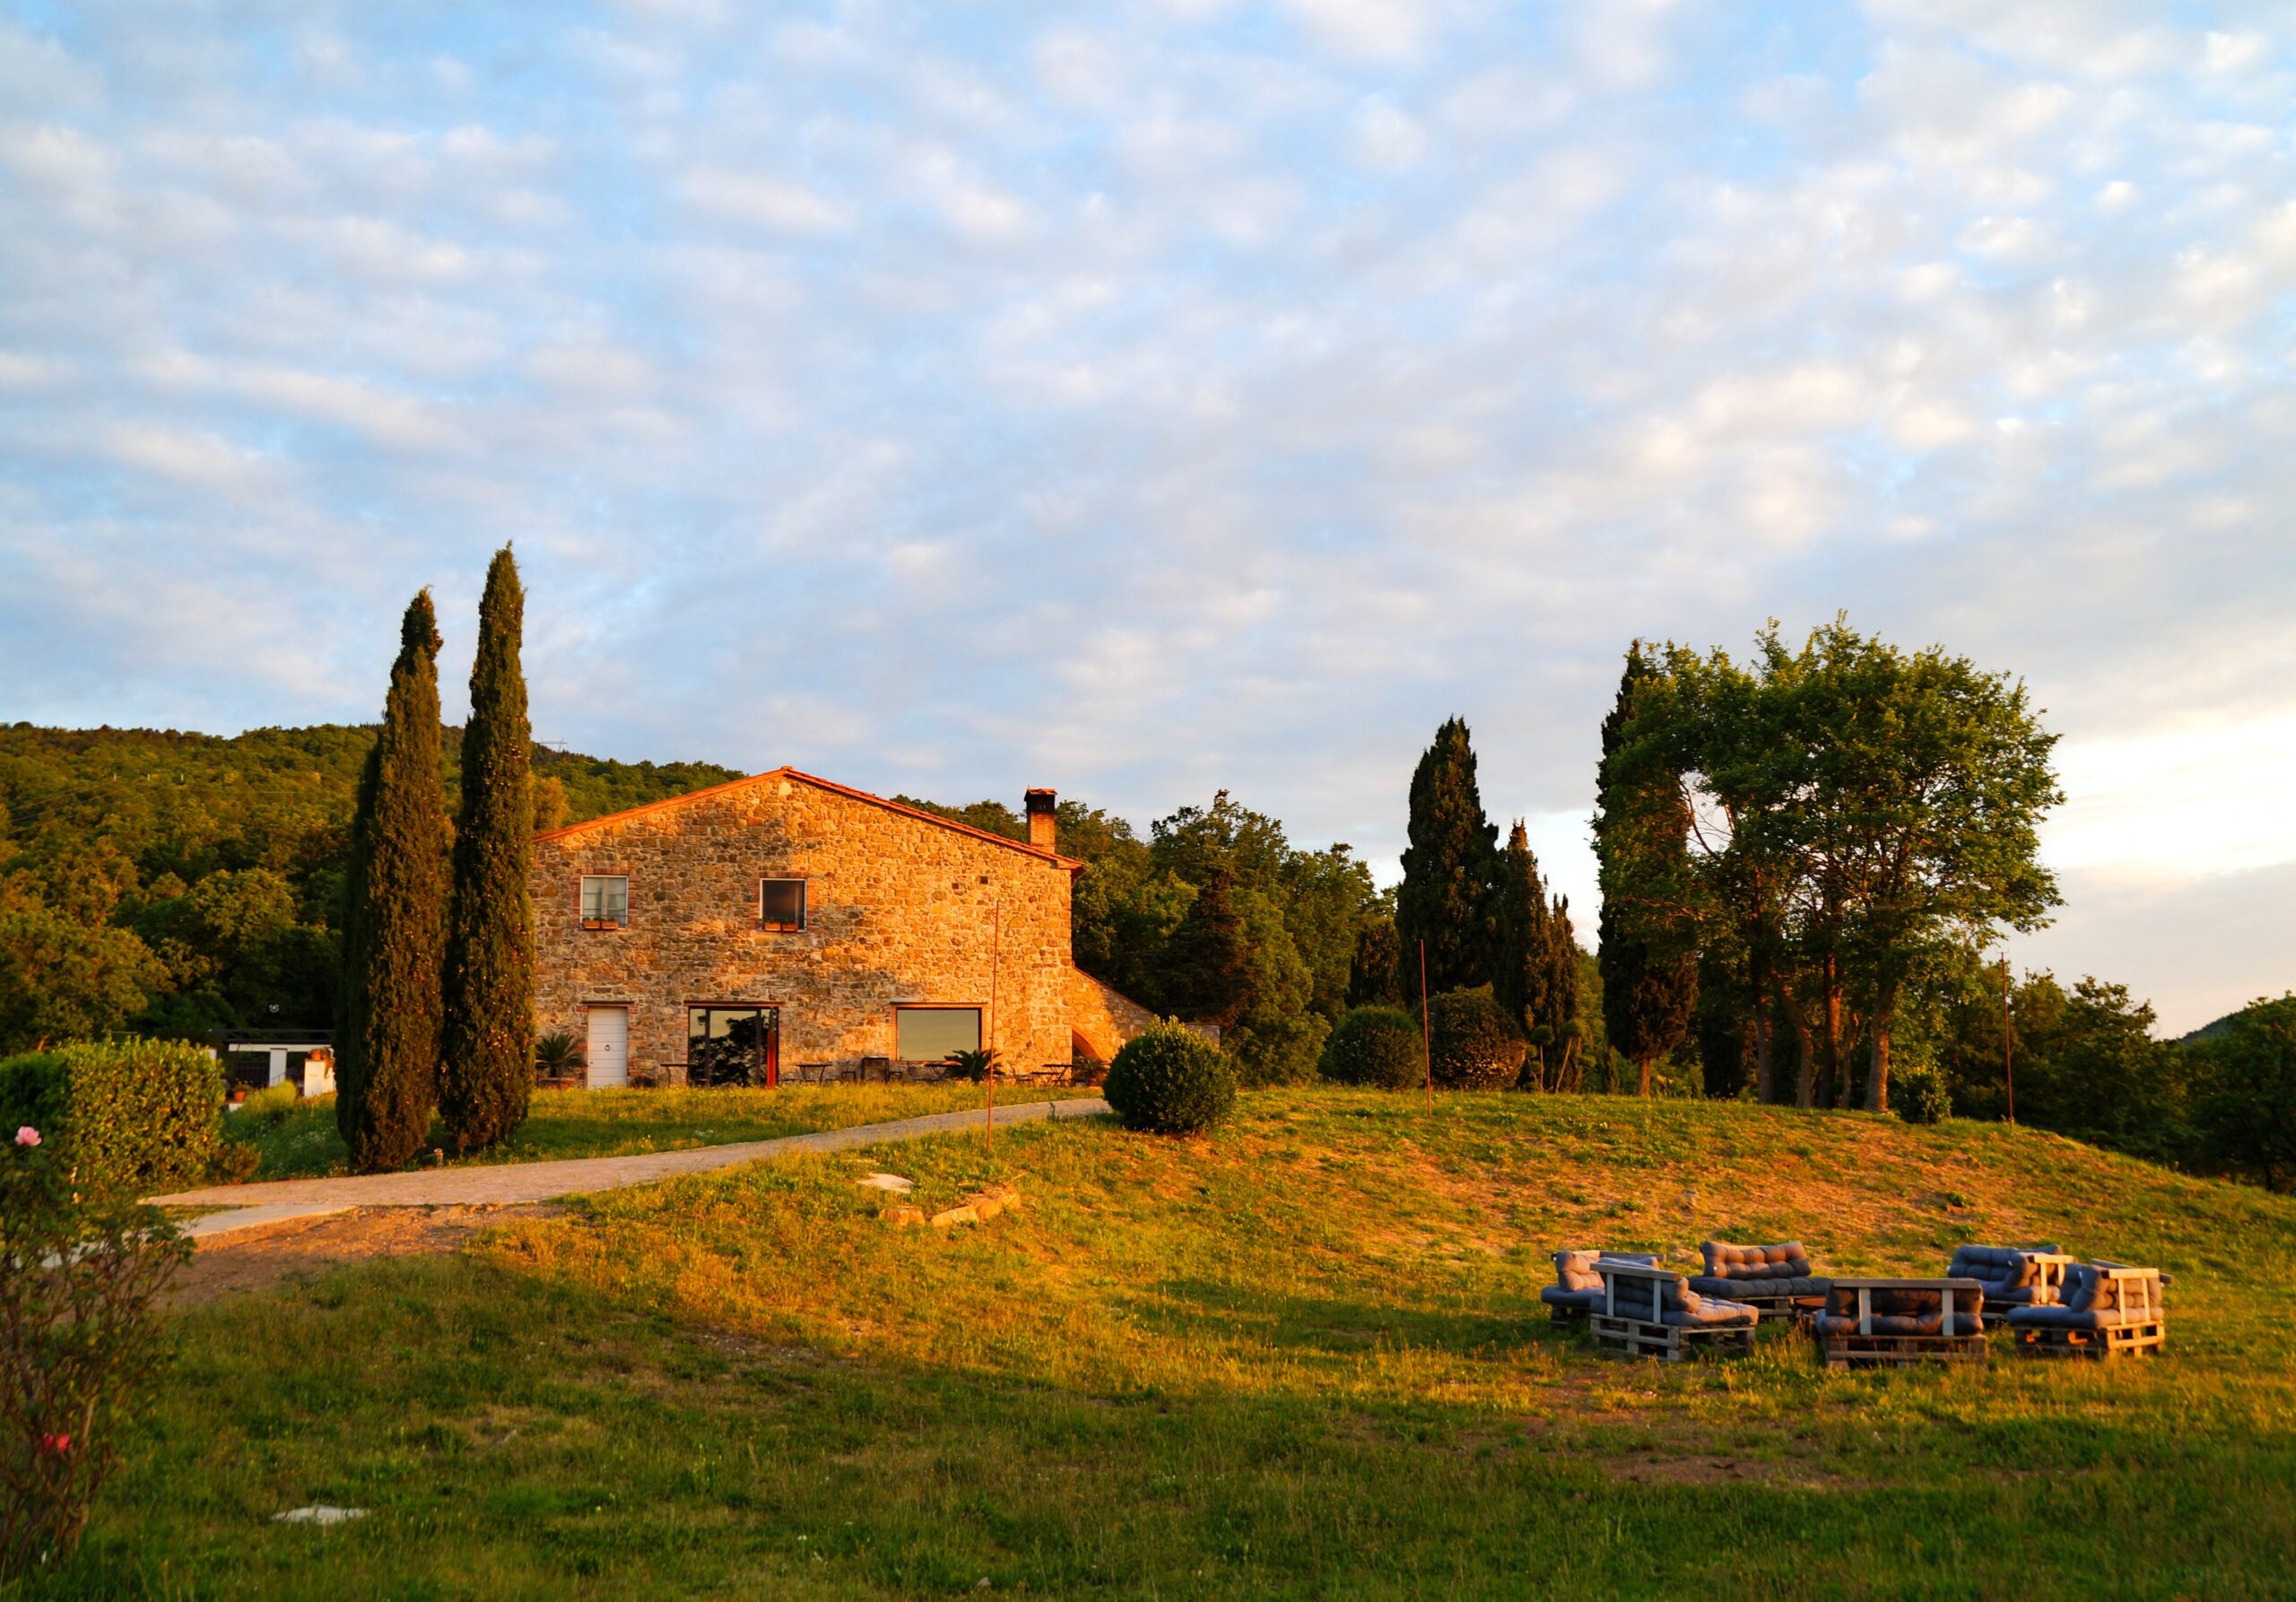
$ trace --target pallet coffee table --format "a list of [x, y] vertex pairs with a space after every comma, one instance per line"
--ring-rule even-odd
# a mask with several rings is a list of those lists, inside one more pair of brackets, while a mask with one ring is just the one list
[[[1987, 1348], [1981, 1323], [1984, 1286], [1973, 1278], [1836, 1277], [1817, 1329], [1827, 1367], [1845, 1369], [1854, 1366], [1909, 1366], [1926, 1362], [1986, 1363]], [[1909, 1333], [1901, 1328], [1905, 1321], [1937, 1316], [1940, 1334]], [[1976, 1333], [1953, 1334], [1957, 1314], [1980, 1322]]]

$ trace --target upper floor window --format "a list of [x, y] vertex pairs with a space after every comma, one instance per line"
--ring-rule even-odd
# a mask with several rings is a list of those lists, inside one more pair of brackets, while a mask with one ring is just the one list
[[628, 877], [620, 875], [584, 875], [580, 883], [581, 923], [586, 929], [615, 929], [625, 927], [628, 922]]
[[760, 910], [761, 926], [766, 931], [801, 932], [806, 926], [806, 881], [803, 879], [782, 879], [768, 878], [761, 881]]

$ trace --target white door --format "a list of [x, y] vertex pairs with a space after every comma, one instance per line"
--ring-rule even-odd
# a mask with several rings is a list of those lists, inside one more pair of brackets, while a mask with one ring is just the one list
[[586, 1059], [587, 1088], [627, 1086], [628, 1081], [627, 1052], [628, 1032], [627, 1008], [594, 1006], [587, 1010]]

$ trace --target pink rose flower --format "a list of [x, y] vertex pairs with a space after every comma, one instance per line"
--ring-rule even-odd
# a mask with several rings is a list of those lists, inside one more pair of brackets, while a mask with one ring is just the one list
[[13, 1143], [20, 1147], [38, 1147], [41, 1143], [41, 1137], [39, 1131], [31, 1126], [22, 1126], [17, 1130]]

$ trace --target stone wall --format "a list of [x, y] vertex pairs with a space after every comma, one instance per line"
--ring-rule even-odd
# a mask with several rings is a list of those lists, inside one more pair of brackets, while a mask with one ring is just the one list
[[[781, 1075], [795, 1079], [801, 1067], [893, 1058], [897, 1004], [979, 1006], [986, 1037], [1007, 1071], [1069, 1065], [1077, 994], [1070, 935], [1071, 875], [1066, 862], [1045, 851], [978, 836], [787, 770], [543, 835], [535, 843], [532, 888], [538, 925], [537, 1029], [584, 1035], [587, 1004], [628, 1005], [631, 1070], [683, 1082], [689, 1003], [752, 1003], [779, 1007]], [[629, 877], [628, 926], [616, 931], [582, 928], [578, 887], [585, 874]], [[802, 932], [770, 932], [760, 927], [759, 883], [768, 877], [807, 880], [807, 926]], [[1101, 1037], [1124, 1027], [1107, 1016], [1093, 1021], [1095, 1049]]]
[[1103, 1064], [1110, 1061], [1121, 1046], [1156, 1021], [1155, 1014], [1083, 971], [1072, 968], [1068, 977], [1072, 1030]]

